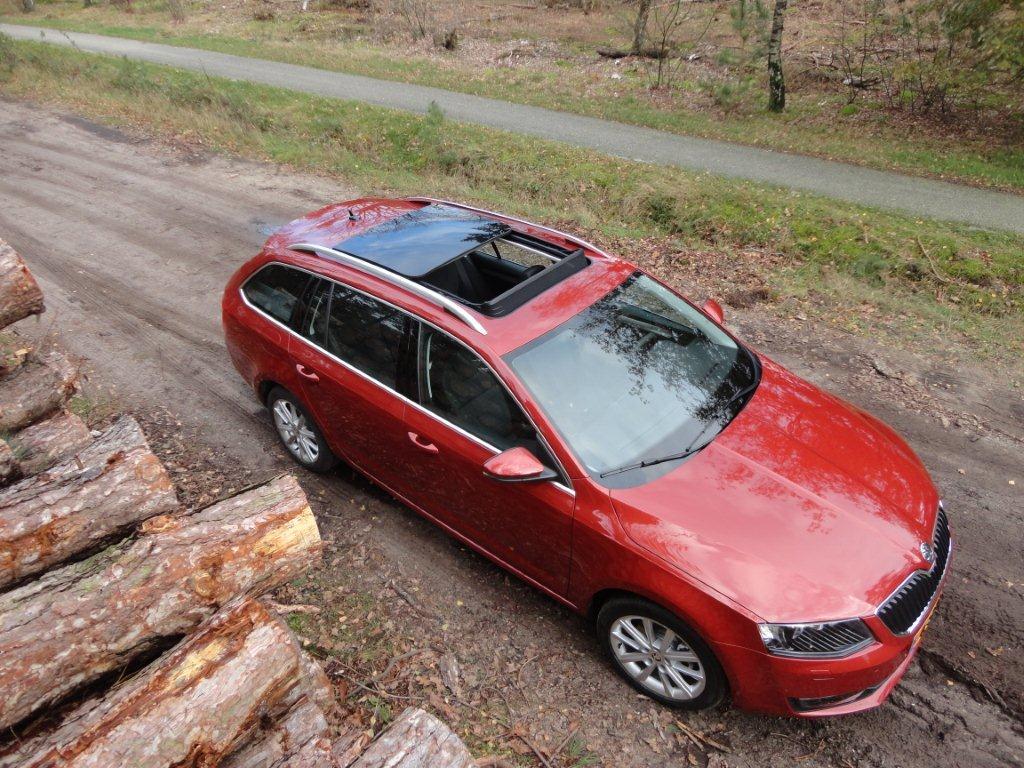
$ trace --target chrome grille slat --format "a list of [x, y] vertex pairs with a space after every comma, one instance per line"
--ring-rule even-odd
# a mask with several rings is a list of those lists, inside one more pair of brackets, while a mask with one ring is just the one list
[[877, 615], [894, 634], [901, 635], [913, 630], [929, 609], [944, 575], [951, 548], [951, 540], [945, 511], [940, 507], [938, 511], [933, 538], [933, 547], [936, 554], [935, 562], [930, 570], [914, 572], [878, 609]]

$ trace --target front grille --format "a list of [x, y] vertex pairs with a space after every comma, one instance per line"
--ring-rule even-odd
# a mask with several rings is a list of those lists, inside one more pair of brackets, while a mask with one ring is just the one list
[[878, 611], [878, 616], [895, 635], [905, 634], [912, 630], [928, 609], [942, 580], [947, 564], [950, 551], [951, 541], [946, 514], [940, 506], [938, 512], [933, 540], [933, 547], [936, 554], [935, 562], [929, 571], [918, 571], [911, 575], [897, 591], [890, 596]]

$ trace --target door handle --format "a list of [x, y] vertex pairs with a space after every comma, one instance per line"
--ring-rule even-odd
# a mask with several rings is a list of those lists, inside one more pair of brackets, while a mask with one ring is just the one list
[[408, 434], [410, 441], [418, 448], [428, 453], [437, 454], [439, 450], [437, 446], [419, 434], [410, 431]]
[[314, 383], [319, 381], [319, 376], [314, 372], [301, 364], [296, 364], [295, 368], [298, 374], [304, 378]]

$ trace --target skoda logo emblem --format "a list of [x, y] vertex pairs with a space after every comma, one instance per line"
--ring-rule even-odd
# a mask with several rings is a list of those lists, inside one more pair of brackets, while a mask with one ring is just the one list
[[935, 562], [935, 553], [932, 547], [927, 542], [920, 542], [919, 549], [920, 553], [924, 560], [930, 564]]

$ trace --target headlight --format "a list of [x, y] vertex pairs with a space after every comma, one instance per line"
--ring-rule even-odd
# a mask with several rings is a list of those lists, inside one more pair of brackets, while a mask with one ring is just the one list
[[815, 658], [839, 658], [847, 656], [870, 644], [874, 638], [867, 626], [859, 619], [832, 622], [800, 624], [759, 624], [759, 633], [768, 651], [775, 655], [792, 657]]

